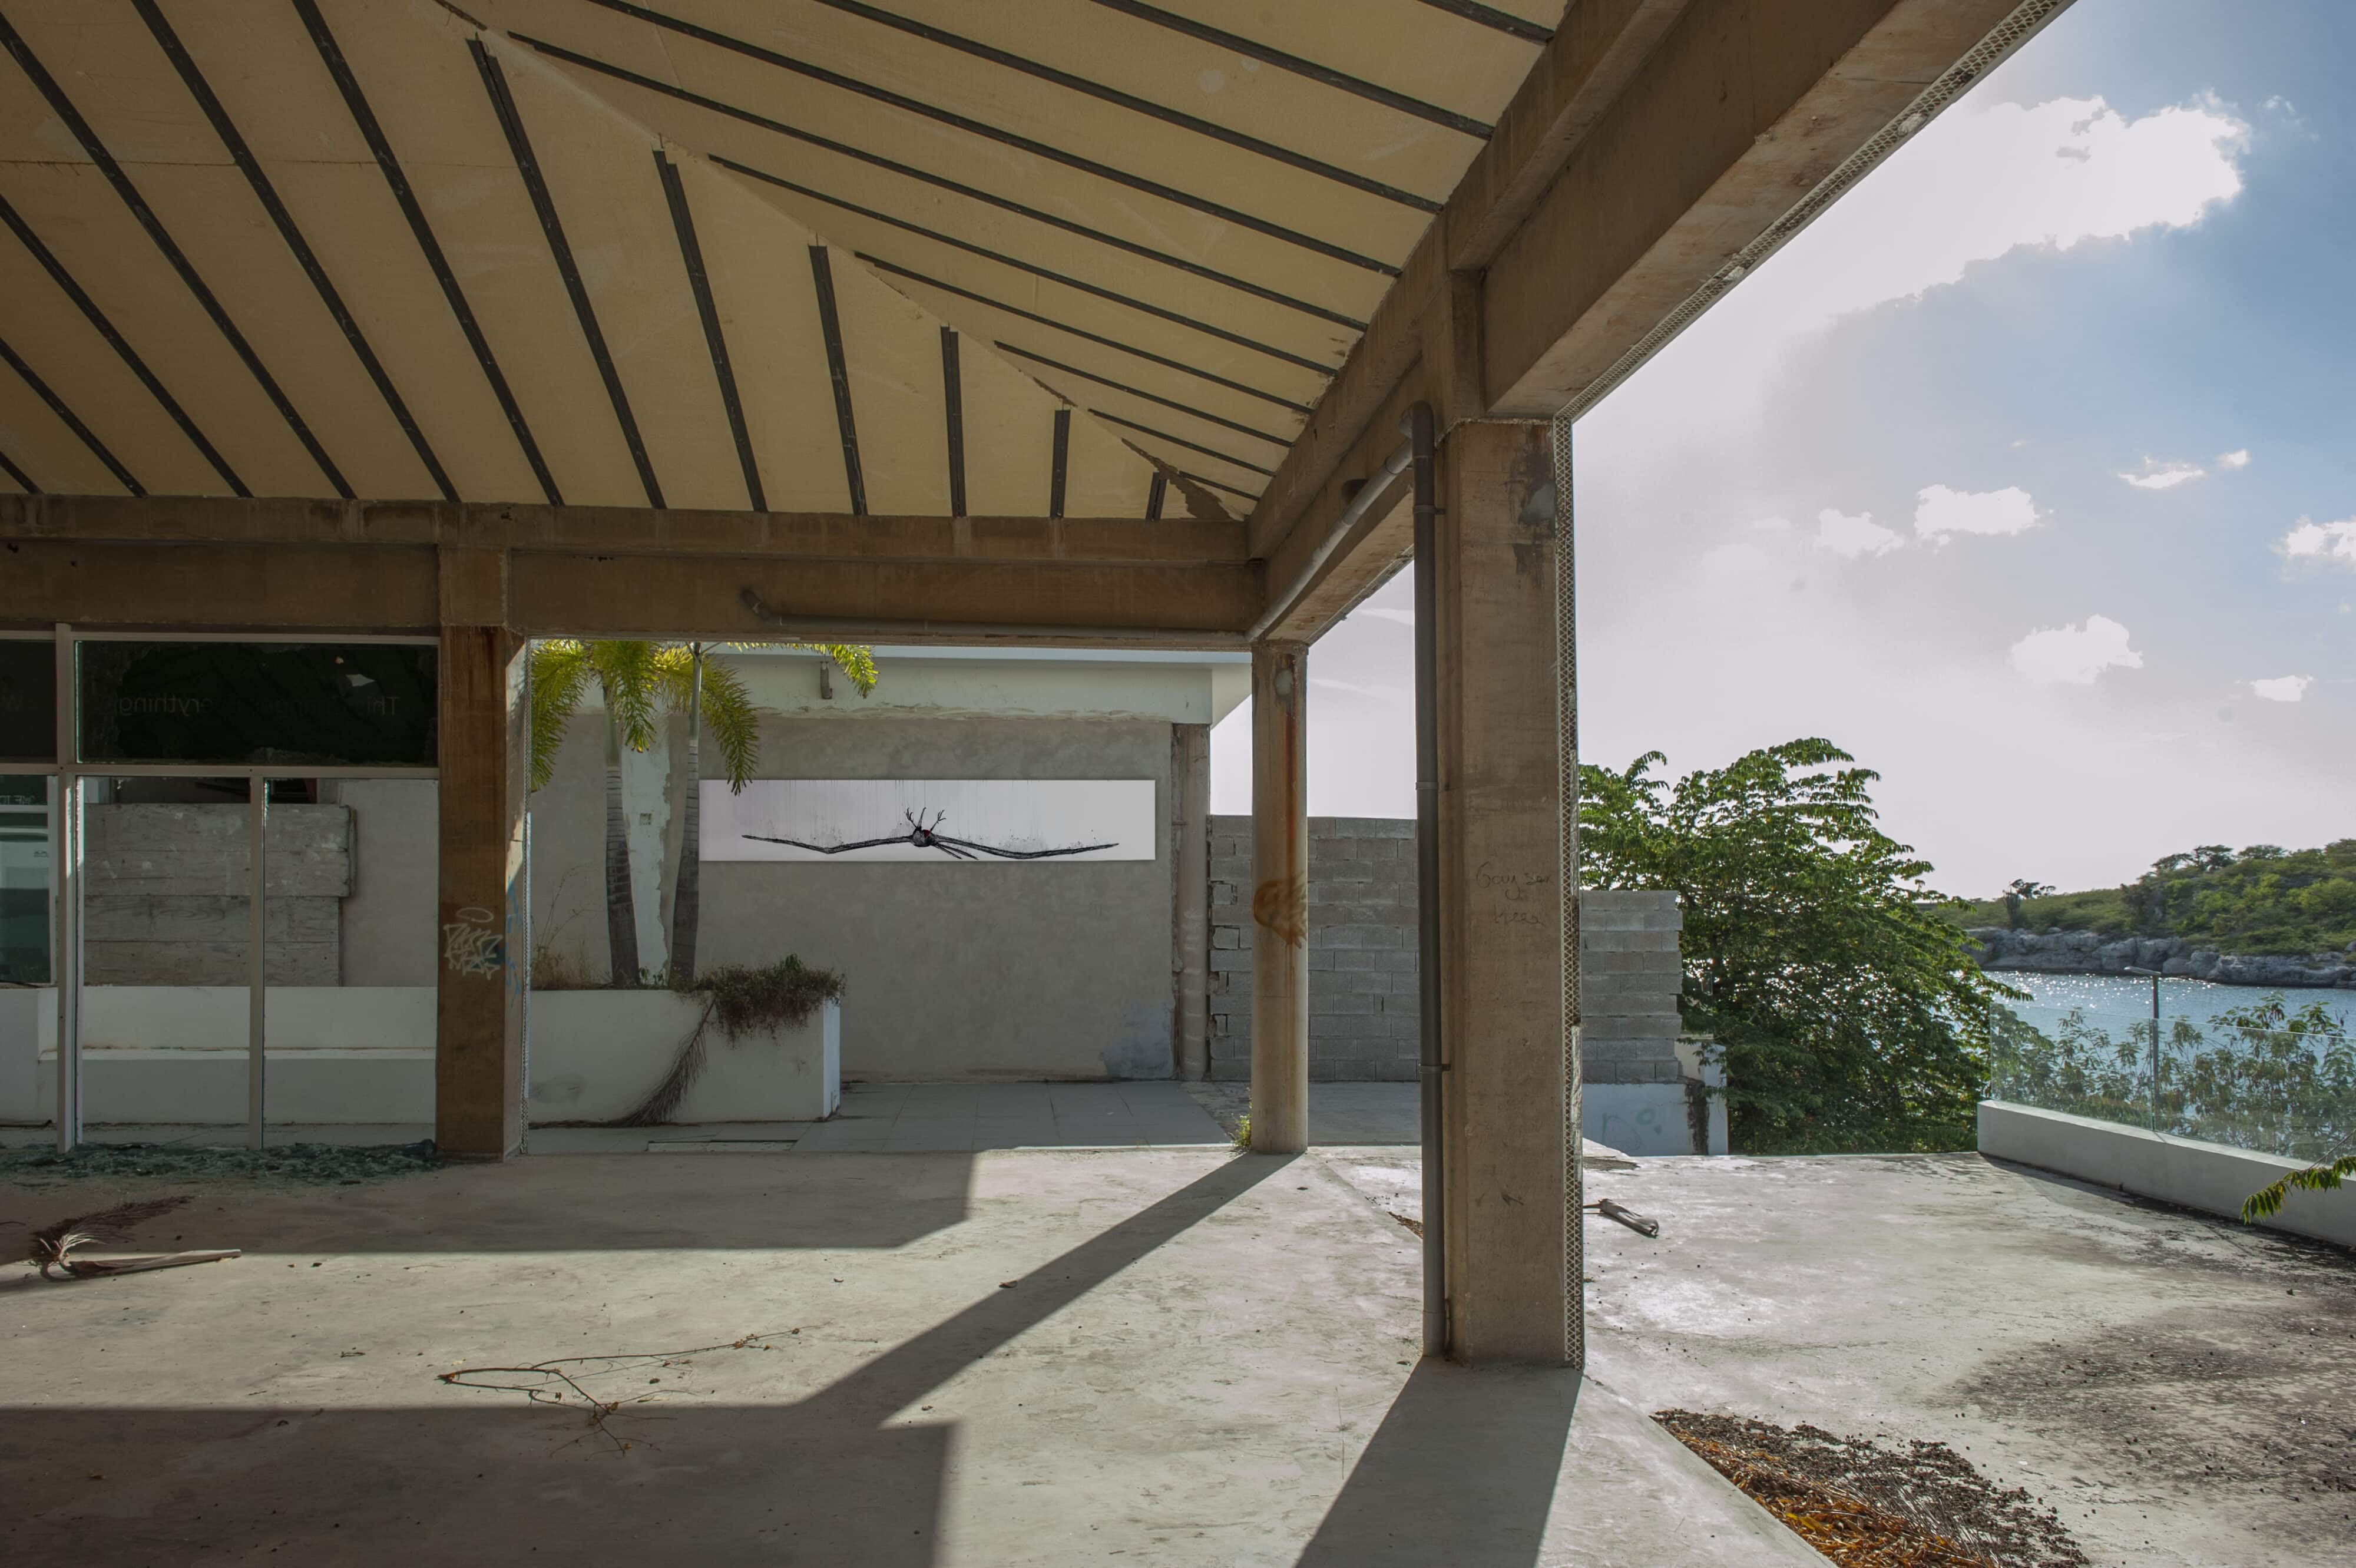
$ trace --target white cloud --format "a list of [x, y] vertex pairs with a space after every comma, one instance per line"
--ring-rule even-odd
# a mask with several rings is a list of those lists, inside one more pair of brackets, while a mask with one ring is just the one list
[[2010, 650], [2010, 660], [2016, 671], [2037, 683], [2091, 684], [2101, 672], [2111, 668], [2141, 668], [2144, 656], [2130, 648], [2128, 628], [2106, 617], [2094, 614], [2080, 625], [2040, 629], [2026, 636]]
[[2151, 227], [2190, 227], [2243, 188], [2238, 158], [2248, 145], [2249, 127], [2222, 104], [2207, 98], [2129, 121], [2098, 97], [1959, 108], [1892, 156], [1893, 177], [1868, 182], [1843, 198], [1809, 231], [1823, 240], [1788, 265], [1762, 269], [1762, 283], [1772, 277], [1793, 325], [1803, 326], [1960, 281], [1967, 266], [2022, 247], [2072, 248], [2085, 242], [2121, 238]]
[[1790, 533], [1792, 525], [1787, 518], [1777, 515], [1754, 520], [1749, 526], [1754, 531], [1780, 536]]
[[1845, 515], [1830, 508], [1820, 511], [1815, 546], [1850, 560], [1862, 555], [1880, 555], [1901, 546], [1901, 535], [1873, 521], [1869, 513]]
[[2248, 683], [2256, 696], [2268, 701], [2295, 703], [2300, 701], [2306, 689], [2312, 683], [2312, 677], [2302, 675], [2288, 675], [2276, 678], [2252, 680]]
[[1953, 534], [2008, 535], [2020, 533], [2034, 526], [2040, 518], [2029, 494], [2015, 486], [1986, 493], [1961, 492], [1940, 484], [1920, 489], [1914, 524], [1917, 534], [1925, 539], [1944, 541]]
[[1350, 693], [1356, 695], [1391, 701], [1412, 698], [1413, 688], [1376, 683], [1364, 683], [1312, 675], [1308, 681], [1311, 687]]
[[1351, 613], [1355, 616], [1363, 616], [1409, 627], [1414, 626], [1414, 616], [1412, 610], [1374, 606], [1362, 606]]
[[2237, 470], [2247, 467], [2251, 460], [2251, 455], [2247, 447], [2221, 455], [2216, 460], [2220, 467], [2228, 470]]
[[2303, 517], [2277, 543], [2277, 552], [2291, 561], [2309, 560], [2335, 563], [2356, 570], [2356, 518], [2319, 524]]
[[2120, 472], [2118, 477], [2131, 486], [2148, 490], [2163, 490], [2206, 477], [2206, 471], [2196, 465], [2180, 462], [2161, 463], [2147, 457], [2141, 473]]

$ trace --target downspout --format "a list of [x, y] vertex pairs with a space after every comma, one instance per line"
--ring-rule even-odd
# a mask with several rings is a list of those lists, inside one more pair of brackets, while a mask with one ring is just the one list
[[1446, 1258], [1441, 1028], [1437, 632], [1435, 424], [1430, 404], [1418, 402], [1402, 419], [1412, 472], [1414, 648], [1417, 790], [1418, 955], [1425, 1355], [1441, 1358], [1449, 1353], [1451, 1336]]

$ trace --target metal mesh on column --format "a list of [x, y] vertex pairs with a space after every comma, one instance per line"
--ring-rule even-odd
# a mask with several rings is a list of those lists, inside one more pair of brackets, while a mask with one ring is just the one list
[[1555, 493], [1555, 657], [1558, 714], [1558, 887], [1560, 901], [1560, 972], [1566, 1118], [1564, 1241], [1565, 1358], [1571, 1366], [1584, 1368], [1582, 1112], [1580, 919], [1577, 811], [1579, 793], [1578, 766], [1571, 440], [1572, 418], [1563, 413], [1551, 423], [1552, 461]]

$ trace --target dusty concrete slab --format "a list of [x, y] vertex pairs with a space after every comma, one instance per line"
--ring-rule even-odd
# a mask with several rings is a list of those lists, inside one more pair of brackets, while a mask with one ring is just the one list
[[[841, 1564], [1774, 1564], [1818, 1561], [1597, 1380], [1576, 1402], [1567, 1375], [1418, 1366], [1418, 1244], [1314, 1157], [1282, 1160], [1182, 1148], [1108, 1152], [846, 1154], [697, 1160], [593, 1155], [459, 1168], [381, 1185], [291, 1190], [230, 1182], [179, 1186], [198, 1200], [139, 1233], [142, 1243], [245, 1246], [241, 1261], [119, 1279], [48, 1284], [21, 1271], [0, 1276], [0, 1487], [12, 1500], [12, 1559], [161, 1563], [281, 1556], [324, 1563], [555, 1560]], [[131, 1183], [0, 1189], [0, 1218], [50, 1219], [122, 1197]], [[561, 1357], [574, 1380], [508, 1370]], [[579, 1394], [618, 1403], [593, 1425]]]
[[1588, 1197], [1612, 1197], [1664, 1223], [1657, 1241], [1591, 1218], [1587, 1224], [1590, 1352], [1601, 1375], [1646, 1403], [1951, 1444], [2002, 1484], [2020, 1486], [2056, 1508], [2097, 1563], [2207, 1568], [2356, 1563], [2356, 1262], [2330, 1248], [2147, 1205], [1969, 1155], [1845, 1158], [1663, 1158], [1588, 1174]]

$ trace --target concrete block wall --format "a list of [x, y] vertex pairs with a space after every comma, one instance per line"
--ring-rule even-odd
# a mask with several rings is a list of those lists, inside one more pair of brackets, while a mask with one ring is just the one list
[[[1419, 1072], [1415, 822], [1406, 819], [1312, 818], [1309, 825], [1310, 1072], [1319, 1081], [1415, 1080]], [[1582, 925], [1585, 1082], [1681, 1085], [1687, 1075], [1677, 1056], [1681, 914], [1670, 892], [1590, 890], [1582, 895]], [[1249, 900], [1253, 884], [1248, 816], [1211, 818], [1210, 1078], [1240, 1081], [1249, 1078], [1251, 973]]]

